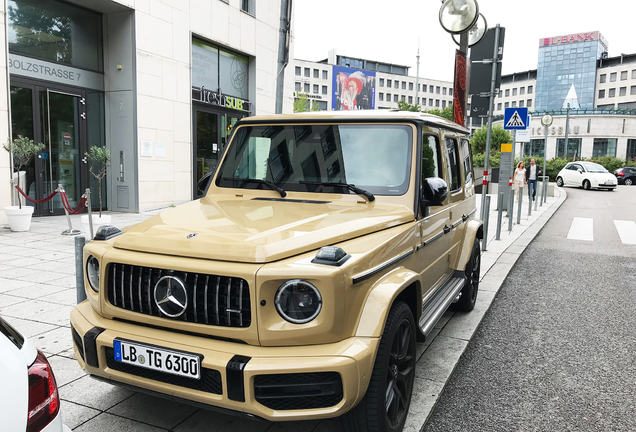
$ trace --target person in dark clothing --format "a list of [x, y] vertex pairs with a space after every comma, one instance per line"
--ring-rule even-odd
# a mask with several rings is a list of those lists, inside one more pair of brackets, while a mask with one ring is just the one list
[[534, 157], [530, 159], [530, 164], [526, 170], [525, 177], [526, 175], [526, 181], [528, 185], [528, 191], [529, 197], [531, 197], [533, 201], [536, 199], [536, 195], [538, 182], [538, 178], [542, 173], [542, 172], [538, 165], [536, 165]]

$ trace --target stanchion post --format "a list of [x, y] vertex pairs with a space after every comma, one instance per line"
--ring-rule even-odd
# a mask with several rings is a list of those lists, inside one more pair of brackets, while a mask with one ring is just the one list
[[549, 178], [548, 176], [544, 176], [544, 195], [543, 202], [546, 203], [547, 203], [547, 195], [549, 183]]
[[521, 222], [521, 212], [523, 196], [523, 186], [520, 185], [519, 188], [518, 210], [517, 215], [517, 224], [520, 224]]
[[[538, 191], [539, 184], [538, 183], [538, 175], [537, 177], [537, 181], [535, 186], [535, 190], [533, 190], [533, 195], [537, 196], [541, 199], [540, 195]], [[538, 209], [538, 199], [537, 201], [535, 197], [534, 206], [535, 213]]]
[[[78, 235], [82, 233], [80, 232], [82, 231], [73, 229], [70, 216], [69, 213], [64, 204], [64, 201], [62, 201], [62, 206], [64, 209], [69, 229], [62, 232], [61, 235], [69, 236]], [[58, 184], [58, 188], [60, 195], [65, 193], [63, 186], [60, 184]]]
[[504, 196], [503, 192], [502, 192], [498, 194], [498, 200], [497, 204], [498, 212], [497, 222], [496, 233], [496, 240], [500, 240], [501, 234], [501, 229], [503, 209], [502, 210], [504, 200]]
[[488, 230], [489, 223], [490, 203], [491, 198], [490, 196], [486, 196], [485, 203], [484, 216], [484, 232], [483, 245], [482, 250], [485, 251], [487, 250], [487, 246]]
[[93, 225], [92, 214], [91, 201], [90, 192], [90, 188], [86, 188], [85, 193], [86, 202], [88, 211], [88, 218], [90, 235], [90, 239], [91, 241], [94, 237]]
[[83, 255], [83, 250], [86, 240], [84, 236], [78, 236], [74, 238], [75, 242], [75, 259], [76, 281], [76, 293], [77, 305], [87, 299], [84, 285], [84, 278]]

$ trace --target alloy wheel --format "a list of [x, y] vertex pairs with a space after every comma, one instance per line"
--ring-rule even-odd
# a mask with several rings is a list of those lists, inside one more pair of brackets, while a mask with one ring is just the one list
[[388, 423], [391, 429], [396, 429], [401, 423], [409, 408], [415, 369], [415, 347], [412, 341], [413, 337], [413, 328], [410, 321], [406, 318], [403, 318], [399, 325], [394, 337], [390, 353], [387, 371], [386, 386], [385, 406]]
[[624, 182], [625, 185], [632, 185], [633, 183], [631, 179], [626, 179]]

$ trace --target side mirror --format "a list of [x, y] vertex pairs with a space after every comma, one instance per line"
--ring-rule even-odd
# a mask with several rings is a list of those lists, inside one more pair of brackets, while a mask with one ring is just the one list
[[583, 170], [579, 168], [578, 171], [581, 175], [583, 172]]
[[197, 184], [197, 189], [199, 194], [204, 195], [207, 191], [207, 189], [214, 173], [215, 172], [209, 172], [206, 174], [200, 179], [199, 180]]
[[442, 179], [437, 177], [425, 178], [421, 188], [421, 203], [422, 213], [426, 216], [426, 208], [433, 206], [439, 206], [443, 204], [448, 194], [448, 184]]

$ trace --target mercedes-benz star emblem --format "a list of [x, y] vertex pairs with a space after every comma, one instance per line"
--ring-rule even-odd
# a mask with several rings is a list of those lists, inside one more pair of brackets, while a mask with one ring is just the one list
[[172, 276], [164, 276], [155, 284], [154, 291], [154, 299], [157, 306], [162, 313], [169, 317], [176, 318], [182, 315], [186, 310], [188, 302], [188, 297], [184, 283], [179, 278]]
[[188, 238], [186, 239], [191, 239], [197, 236], [197, 233], [191, 233], [186, 236]]

